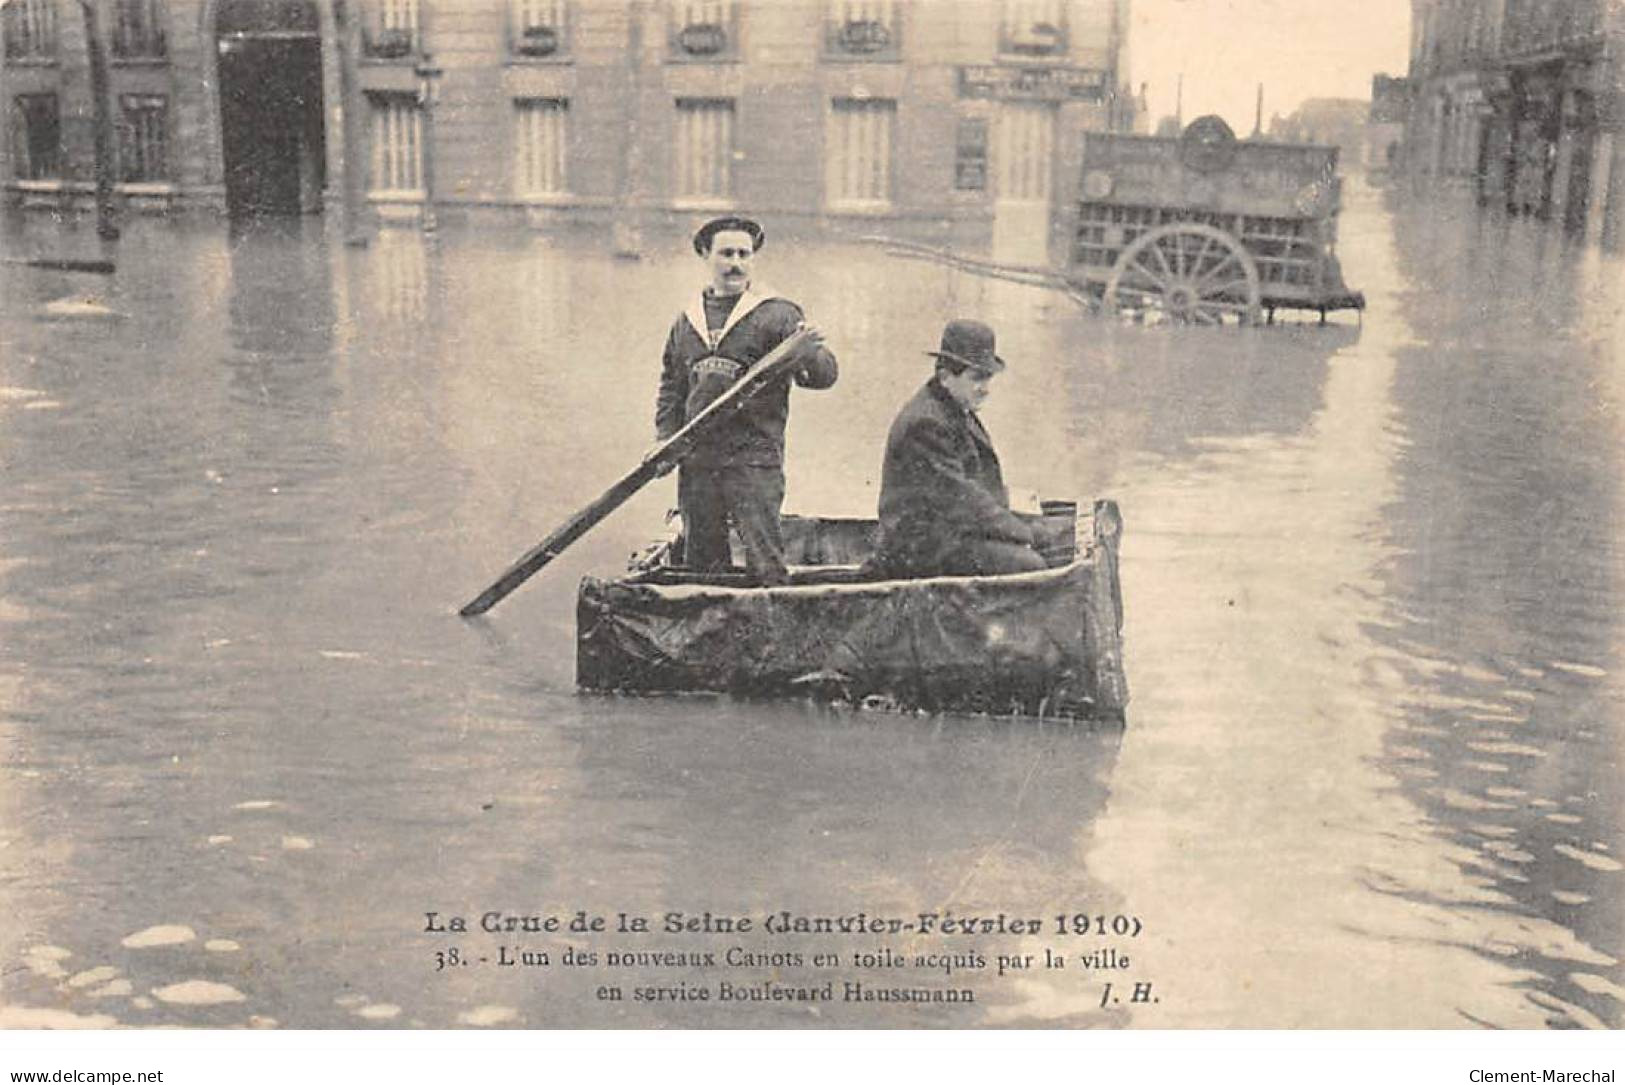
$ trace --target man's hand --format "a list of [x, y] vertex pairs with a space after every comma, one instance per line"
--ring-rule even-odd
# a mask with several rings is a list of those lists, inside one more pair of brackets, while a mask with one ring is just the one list
[[824, 347], [825, 343], [824, 336], [820, 328], [814, 325], [804, 321], [797, 325], [797, 331], [807, 333], [808, 338], [802, 346], [801, 350], [814, 351]]
[[[821, 329], [803, 320], [797, 327], [797, 332], [803, 332], [807, 334], [807, 339], [798, 347], [798, 352], [810, 362], [825, 345], [825, 341]], [[800, 373], [806, 374], [805, 366]]]
[[[641, 459], [641, 463], [647, 464], [656, 456], [665, 445], [665, 440], [657, 441], [646, 450]], [[656, 477], [662, 477], [670, 473], [676, 466], [676, 462], [665, 462], [657, 470]]]

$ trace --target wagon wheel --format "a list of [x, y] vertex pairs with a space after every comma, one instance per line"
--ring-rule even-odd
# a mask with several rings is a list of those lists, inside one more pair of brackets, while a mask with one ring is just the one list
[[1170, 320], [1207, 325], [1224, 324], [1228, 316], [1243, 325], [1257, 322], [1261, 302], [1257, 264], [1234, 236], [1211, 225], [1196, 223], [1170, 223], [1142, 234], [1121, 253], [1106, 284], [1105, 299], [1108, 310], [1155, 312]]

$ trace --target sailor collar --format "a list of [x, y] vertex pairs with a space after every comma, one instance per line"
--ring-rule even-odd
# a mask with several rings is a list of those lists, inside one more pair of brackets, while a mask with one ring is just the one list
[[707, 329], [703, 290], [695, 296], [689, 307], [684, 310], [684, 315], [709, 350], [714, 354], [725, 337], [739, 321], [761, 304], [782, 297], [779, 293], [768, 287], [751, 284], [743, 291], [722, 327], [713, 332]]

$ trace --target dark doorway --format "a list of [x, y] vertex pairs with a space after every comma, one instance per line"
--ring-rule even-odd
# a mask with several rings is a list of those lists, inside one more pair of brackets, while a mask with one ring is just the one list
[[227, 208], [233, 216], [317, 212], [325, 179], [325, 140], [320, 43], [315, 7], [310, 1], [268, 3], [263, 0], [221, 0], [216, 24], [223, 151]]

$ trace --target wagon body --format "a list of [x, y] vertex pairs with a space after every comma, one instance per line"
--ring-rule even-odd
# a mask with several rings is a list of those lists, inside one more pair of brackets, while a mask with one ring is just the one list
[[1152, 137], [1092, 132], [1085, 137], [1079, 202], [1069, 258], [1069, 275], [1099, 293], [1115, 308], [1161, 304], [1194, 318], [1235, 316], [1245, 320], [1282, 308], [1328, 310], [1363, 307], [1364, 297], [1344, 284], [1335, 251], [1340, 194], [1336, 147], [1236, 139], [1221, 119], [1210, 117], [1194, 121], [1180, 137]]

